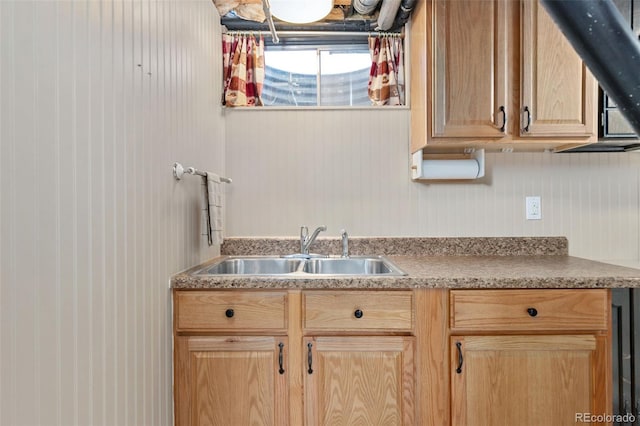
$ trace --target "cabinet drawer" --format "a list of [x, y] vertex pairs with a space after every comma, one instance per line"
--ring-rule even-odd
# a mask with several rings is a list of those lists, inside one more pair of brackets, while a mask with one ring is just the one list
[[609, 304], [608, 291], [604, 289], [577, 289], [573, 290], [451, 290], [450, 295], [450, 324], [452, 329], [521, 331], [526, 330], [604, 330], [608, 329]]
[[377, 330], [410, 331], [413, 327], [413, 292], [409, 291], [309, 291], [304, 293], [304, 305], [303, 322], [305, 329], [320, 330], [348, 331]]
[[236, 291], [206, 291], [179, 291], [175, 293], [175, 308], [176, 328], [179, 331], [195, 330], [199, 331], [208, 330], [214, 331], [227, 330], [263, 330], [285, 329], [287, 325], [287, 293], [260, 291], [256, 292]]

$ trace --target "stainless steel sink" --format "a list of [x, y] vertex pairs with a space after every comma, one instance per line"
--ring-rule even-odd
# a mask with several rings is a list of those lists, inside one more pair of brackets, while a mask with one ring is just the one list
[[300, 269], [304, 260], [302, 259], [292, 259], [276, 257], [228, 257], [198, 272], [198, 274], [217, 275], [277, 275], [293, 273]]
[[232, 257], [223, 257], [216, 262], [197, 272], [198, 275], [217, 275], [274, 276], [302, 277], [307, 276], [401, 276], [406, 274], [384, 256], [355, 256], [347, 258], [332, 257], [314, 258], [309, 258], [262, 256], [234, 256]]
[[387, 259], [382, 257], [350, 257], [348, 258], [325, 258], [311, 259], [307, 260], [302, 271], [312, 274], [333, 275], [407, 275], [403, 272]]

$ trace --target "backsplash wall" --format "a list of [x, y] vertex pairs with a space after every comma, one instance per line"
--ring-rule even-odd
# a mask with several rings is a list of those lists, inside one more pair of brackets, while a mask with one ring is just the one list
[[[603, 260], [637, 260], [639, 255], [640, 215], [640, 153], [604, 153], [598, 154], [506, 153], [486, 154], [487, 176], [482, 183], [433, 184], [415, 183], [410, 180], [408, 134], [409, 110], [382, 108], [375, 110], [346, 110], [252, 111], [226, 110], [226, 167], [235, 182], [227, 188], [227, 234], [234, 236], [297, 236], [301, 225], [315, 226], [325, 224], [330, 228], [321, 235], [337, 237], [341, 228], [356, 236], [567, 236], [571, 255]], [[525, 196], [541, 195], [542, 221], [525, 221]]]
[[209, 248], [200, 234], [200, 178], [188, 176], [176, 183], [171, 170], [173, 162], [224, 173], [224, 128], [220, 105], [220, 21], [211, 0], [57, 1], [1, 0], [0, 9], [0, 425], [163, 426], [172, 425], [172, 354], [169, 276], [219, 253], [217, 247]]

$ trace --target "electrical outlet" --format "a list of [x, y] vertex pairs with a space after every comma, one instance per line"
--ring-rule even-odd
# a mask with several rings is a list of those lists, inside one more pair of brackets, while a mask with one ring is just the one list
[[526, 196], [526, 220], [540, 220], [542, 215], [541, 214], [541, 198], [538, 196]]

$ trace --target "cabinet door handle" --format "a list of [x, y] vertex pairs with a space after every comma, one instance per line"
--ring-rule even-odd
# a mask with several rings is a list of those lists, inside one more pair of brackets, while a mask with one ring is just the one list
[[523, 129], [524, 132], [529, 132], [529, 128], [531, 123], [531, 113], [528, 106], [526, 106], [524, 107], [524, 111], [526, 114], [526, 125]]
[[504, 106], [500, 106], [499, 111], [502, 112], [503, 119], [502, 124], [501, 128], [500, 126], [500, 131], [503, 132], [505, 132], [506, 126], [507, 121], [506, 110]]
[[279, 360], [279, 370], [278, 370], [281, 375], [285, 373], [285, 371], [283, 367], [283, 353], [284, 343], [280, 342], [278, 345], [279, 349], [278, 362]]
[[462, 372], [463, 358], [461, 347], [462, 346], [461, 342], [456, 342], [456, 346], [458, 355], [458, 365], [456, 369], [456, 373], [459, 374], [463, 373]]
[[312, 374], [313, 373], [312, 364], [312, 343], [309, 342], [307, 345], [308, 349], [308, 370], [308, 374]]
[[225, 312], [225, 316], [228, 318], [232, 318], [234, 315], [234, 310], [232, 309], [227, 309]]

